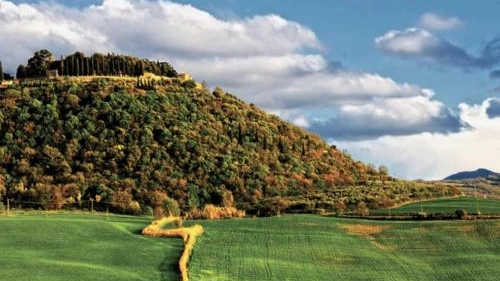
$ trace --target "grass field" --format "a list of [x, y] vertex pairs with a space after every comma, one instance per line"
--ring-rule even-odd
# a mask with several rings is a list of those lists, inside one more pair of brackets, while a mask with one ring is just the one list
[[141, 229], [150, 223], [151, 219], [111, 215], [107, 221], [106, 216], [92, 215], [52, 215], [47, 216], [35, 216], [27, 215], [11, 217], [0, 216], [0, 280], [19, 281], [65, 281], [72, 280], [79, 281], [148, 280], [178, 280], [177, 267], [177, 261], [183, 250], [183, 244], [182, 239], [146, 237], [140, 235]]
[[500, 271], [500, 220], [476, 221], [435, 221], [415, 222], [401, 221], [383, 222], [336, 218], [311, 215], [288, 215], [281, 217], [234, 220], [208, 221], [201, 222], [206, 232], [198, 239], [190, 264], [190, 281], [225, 280], [394, 280], [498, 280]]
[[[412, 203], [401, 206], [401, 207], [390, 210], [392, 214], [399, 214], [416, 213], [421, 211], [431, 213], [453, 213], [459, 209], [465, 209], [469, 213], [475, 213], [479, 210], [483, 214], [500, 214], [500, 200], [477, 198], [466, 196], [461, 197], [440, 199], [436, 199], [425, 201]], [[370, 213], [377, 214], [385, 214], [389, 212], [389, 210], [385, 210], [375, 210]]]

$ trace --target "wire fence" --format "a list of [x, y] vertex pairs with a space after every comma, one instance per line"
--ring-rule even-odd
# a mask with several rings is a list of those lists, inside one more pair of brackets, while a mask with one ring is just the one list
[[43, 215], [67, 213], [74, 213], [91, 214], [108, 216], [114, 209], [111, 203], [92, 200], [82, 200], [78, 202], [70, 203], [66, 203], [60, 208], [54, 209], [52, 205], [47, 203], [14, 199], [7, 199], [6, 203], [0, 202], [0, 214], [5, 216], [24, 215]]

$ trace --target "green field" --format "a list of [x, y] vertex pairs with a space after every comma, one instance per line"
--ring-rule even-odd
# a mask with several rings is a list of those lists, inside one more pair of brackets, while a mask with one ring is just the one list
[[[412, 203], [401, 206], [401, 207], [390, 210], [392, 214], [405, 214], [416, 213], [421, 211], [429, 213], [453, 213], [459, 209], [465, 209], [469, 213], [477, 213], [478, 210], [483, 214], [500, 214], [500, 200], [477, 198], [466, 196], [453, 198], [437, 199]], [[376, 210], [370, 213], [373, 214], [385, 214], [389, 213], [389, 210]]]
[[[416, 280], [498, 280], [500, 273], [500, 220], [430, 221], [389, 221], [383, 222], [308, 215], [287, 215], [280, 217], [232, 220], [204, 221], [186, 221], [185, 225], [201, 223], [206, 231], [197, 241], [189, 267], [191, 281], [204, 280]], [[141, 229], [149, 223], [150, 219], [112, 215], [108, 219], [102, 215], [50, 214], [49, 216], [37, 215], [19, 215], [12, 217], [0, 216], [0, 280], [28, 281], [89, 280], [178, 280], [177, 261], [183, 248], [182, 240], [174, 238], [145, 237], [139, 234]]]
[[66, 215], [37, 216], [29, 215], [10, 217], [0, 216], [0, 280], [19, 281], [66, 281], [71, 280], [82, 281], [142, 280], [146, 281], [159, 280], [178, 280], [177, 267], [177, 260], [183, 249], [183, 243], [181, 239], [162, 239], [140, 235], [141, 229], [150, 223], [151, 219], [111, 215], [107, 221], [106, 216], [92, 215]]
[[313, 215], [288, 215], [281, 217], [235, 220], [201, 221], [206, 233], [198, 239], [190, 264], [191, 281], [226, 280], [397, 280], [497, 280], [500, 275], [500, 220], [468, 221], [383, 222], [325, 217]]

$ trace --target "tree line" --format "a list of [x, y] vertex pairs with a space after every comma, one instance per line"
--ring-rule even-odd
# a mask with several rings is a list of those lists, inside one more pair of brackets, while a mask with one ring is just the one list
[[67, 76], [128, 76], [137, 77], [143, 75], [147, 72], [160, 76], [173, 77], [177, 77], [177, 72], [168, 62], [152, 61], [131, 56], [123, 55], [95, 53], [88, 57], [81, 52], [77, 52], [65, 57], [61, 56], [59, 60], [55, 59], [50, 51], [44, 49], [34, 53], [33, 57], [28, 60], [26, 65], [19, 65], [16, 72], [17, 79], [32, 78], [40, 78], [47, 77], [49, 71], [53, 71], [57, 70], [58, 75]]

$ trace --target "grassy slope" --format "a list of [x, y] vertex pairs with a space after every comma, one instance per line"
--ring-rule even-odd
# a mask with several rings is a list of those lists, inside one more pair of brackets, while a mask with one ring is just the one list
[[[471, 213], [477, 212], [477, 208], [483, 214], [500, 214], [500, 200], [492, 199], [485, 199], [466, 196], [465, 197], [461, 197], [441, 199], [437, 199], [407, 204], [395, 209], [390, 210], [392, 214], [403, 213], [414, 213], [422, 211], [430, 213], [453, 213], [459, 209], [464, 209]], [[377, 210], [373, 213], [381, 213], [388, 212], [388, 210]]]
[[[382, 222], [341, 219], [307, 215], [290, 216], [255, 219], [212, 221], [204, 221], [205, 234], [197, 241], [190, 264], [190, 280], [366, 280], [497, 280], [500, 272], [500, 241], [500, 221], [457, 221], [407, 222]], [[381, 233], [370, 235], [348, 234], [345, 227], [359, 224], [376, 225], [384, 229]]]
[[175, 280], [179, 279], [176, 269], [177, 260], [183, 248], [182, 241], [178, 239], [161, 239], [139, 235], [141, 229], [149, 223], [149, 219], [120, 216], [110, 216], [109, 221], [105, 217], [74, 215], [51, 215], [47, 217], [41, 216], [34, 216], [0, 217], [0, 280], [23, 281], [31, 281], [104, 280], [108, 281], [117, 280]]

